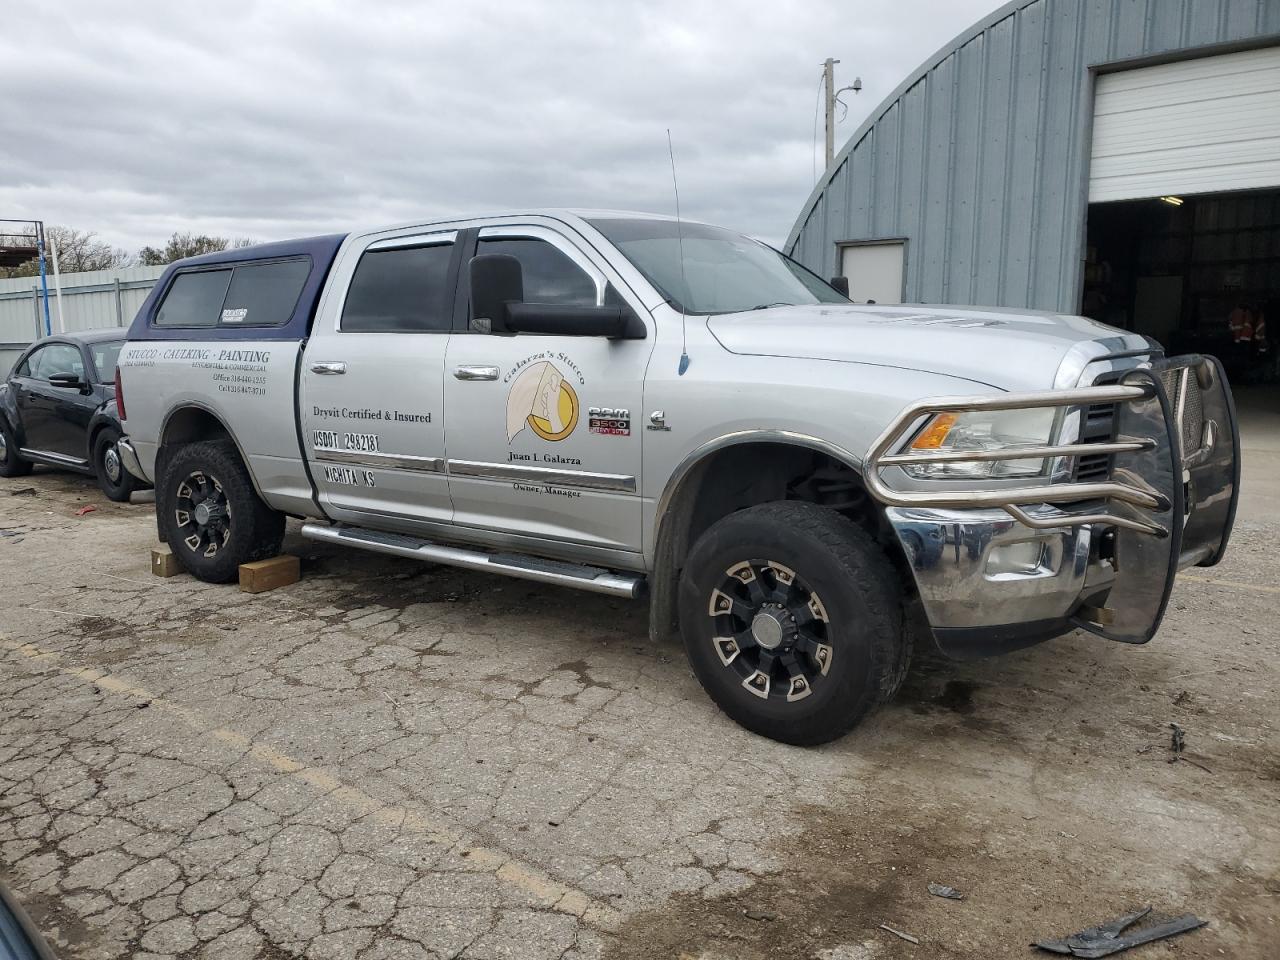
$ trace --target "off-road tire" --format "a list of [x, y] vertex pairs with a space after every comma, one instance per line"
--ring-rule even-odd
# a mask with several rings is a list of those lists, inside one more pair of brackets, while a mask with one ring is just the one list
[[[717, 522], [695, 542], [684, 564], [679, 585], [680, 626], [690, 663], [703, 687], [724, 712], [745, 728], [774, 740], [797, 745], [814, 745], [840, 738], [873, 709], [893, 697], [906, 674], [911, 647], [904, 631], [902, 593], [890, 561], [878, 544], [859, 525], [830, 509], [803, 502], [774, 502], [745, 509]], [[729, 664], [715, 638], [724, 633], [725, 613], [717, 620], [715, 594], [731, 572], [746, 563], [754, 570], [757, 561], [771, 561], [794, 572], [794, 585], [779, 584], [773, 571], [764, 567], [759, 577], [763, 589], [772, 576], [774, 591], [791, 591], [800, 583], [810, 597], [817, 597], [827, 620], [808, 622], [826, 638], [828, 670], [807, 679], [772, 681], [765, 696], [753, 693], [739, 671], [751, 670], [750, 658], [729, 650]], [[808, 670], [821, 661], [800, 653], [799, 647], [792, 650], [793, 664], [803, 659]], [[802, 697], [791, 702], [786, 695], [798, 691]], [[790, 668], [773, 660], [775, 671]], [[790, 628], [784, 613], [784, 635]], [[728, 623], [748, 623], [744, 617]]]
[[13, 432], [4, 418], [0, 416], [0, 447], [5, 452], [0, 458], [0, 477], [11, 478], [25, 476], [32, 472], [33, 464], [29, 461], [22, 459], [18, 452], [18, 445]]
[[[139, 485], [122, 463], [118, 452], [115, 448], [121, 436], [120, 432], [112, 427], [105, 427], [95, 436], [92, 453], [92, 462], [99, 487], [108, 498], [116, 502], [128, 502], [130, 495]], [[108, 461], [113, 455], [115, 459], [113, 464]]]
[[[283, 540], [285, 517], [265, 504], [256, 494], [250, 476], [233, 443], [229, 441], [203, 441], [182, 446], [165, 460], [164, 474], [156, 482], [157, 512], [161, 533], [181, 565], [196, 578], [213, 583], [224, 583], [237, 579], [240, 564], [268, 558], [278, 554]], [[205, 555], [206, 547], [193, 548], [187, 540], [196, 531], [190, 518], [184, 526], [180, 524], [179, 505], [190, 502], [179, 494], [193, 475], [201, 475], [214, 484], [228, 508], [229, 534], [212, 555]]]

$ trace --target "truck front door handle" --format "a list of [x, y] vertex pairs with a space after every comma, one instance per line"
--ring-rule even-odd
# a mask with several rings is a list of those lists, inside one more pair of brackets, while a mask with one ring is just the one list
[[345, 362], [335, 361], [317, 361], [310, 364], [310, 368], [311, 372], [322, 375], [338, 375], [345, 374], [346, 370], [346, 366]]
[[460, 365], [454, 368], [453, 374], [456, 379], [467, 381], [490, 381], [497, 380], [500, 374], [500, 370], [498, 366], [478, 365]]

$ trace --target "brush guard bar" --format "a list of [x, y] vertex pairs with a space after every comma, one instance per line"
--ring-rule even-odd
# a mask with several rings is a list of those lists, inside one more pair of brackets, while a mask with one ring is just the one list
[[[1159, 626], [1178, 568], [1190, 564], [1212, 565], [1221, 558], [1233, 525], [1239, 486], [1238, 437], [1233, 403], [1220, 362], [1210, 357], [1187, 356], [1161, 360], [1126, 373], [1114, 384], [1042, 392], [925, 399], [908, 405], [872, 445], [866, 458], [864, 480], [870, 494], [887, 507], [928, 509], [1001, 509], [1029, 529], [1049, 530], [1088, 525], [1098, 533], [1113, 531], [1114, 547], [1108, 559], [1115, 574], [1106, 595], [1082, 597], [1071, 623], [1106, 637], [1132, 643], [1146, 643]], [[902, 452], [933, 414], [1044, 408], [1085, 408], [1102, 404], [1113, 405], [1113, 432], [1109, 442], [1053, 444], [992, 449]], [[1107, 481], [1064, 481], [1028, 486], [1006, 481], [970, 481], [967, 489], [945, 480], [915, 481], [906, 490], [893, 485], [904, 476], [896, 468], [917, 464], [1065, 458], [1069, 468], [1074, 457], [1108, 454], [1112, 466]]]

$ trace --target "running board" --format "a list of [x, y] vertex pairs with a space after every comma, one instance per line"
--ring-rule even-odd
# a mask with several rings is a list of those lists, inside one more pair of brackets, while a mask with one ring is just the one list
[[442, 545], [419, 538], [358, 527], [305, 523], [301, 529], [302, 536], [313, 540], [340, 544], [401, 557], [439, 563], [476, 571], [499, 574], [543, 583], [576, 588], [612, 596], [634, 599], [642, 595], [646, 581], [642, 575], [537, 558], [523, 555], [487, 553], [476, 550]]

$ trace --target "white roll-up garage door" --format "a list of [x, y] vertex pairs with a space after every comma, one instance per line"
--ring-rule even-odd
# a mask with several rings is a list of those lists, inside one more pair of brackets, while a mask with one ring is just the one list
[[1100, 75], [1096, 84], [1089, 200], [1094, 202], [1273, 187], [1280, 187], [1280, 47], [1270, 47]]

